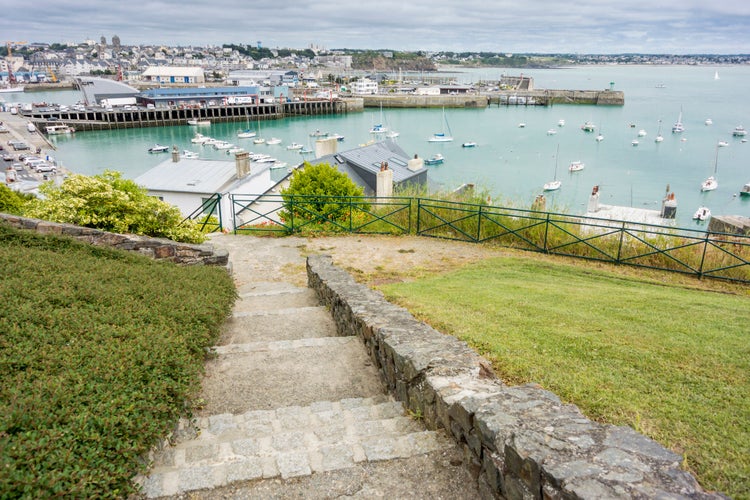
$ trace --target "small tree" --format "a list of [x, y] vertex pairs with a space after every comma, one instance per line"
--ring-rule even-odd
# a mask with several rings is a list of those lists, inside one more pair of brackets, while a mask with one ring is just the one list
[[280, 217], [285, 223], [297, 226], [316, 221], [322, 223], [330, 222], [334, 223], [329, 229], [352, 218], [352, 209], [363, 211], [369, 210], [369, 204], [362, 202], [353, 202], [352, 197], [364, 197], [363, 189], [355, 184], [348, 176], [326, 163], [314, 165], [305, 162], [302, 167], [294, 171], [288, 188], [282, 191], [284, 202], [284, 210], [280, 212]]
[[22, 214], [24, 206], [31, 200], [34, 198], [33, 195], [19, 193], [9, 188], [3, 184], [0, 184], [0, 212], [18, 215]]
[[191, 220], [182, 223], [183, 217], [178, 208], [149, 195], [145, 189], [131, 180], [123, 179], [119, 172], [106, 171], [97, 176], [72, 175], [68, 177], [58, 186], [51, 182], [43, 184], [40, 188], [41, 198], [30, 203], [25, 211], [25, 215], [50, 221], [74, 224], [119, 233], [127, 233], [158, 237], [163, 237], [182, 242], [199, 243], [206, 239]]

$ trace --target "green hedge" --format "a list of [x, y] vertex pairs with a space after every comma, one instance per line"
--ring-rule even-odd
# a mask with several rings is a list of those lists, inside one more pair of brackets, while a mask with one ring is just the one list
[[2, 276], [0, 326], [0, 497], [123, 497], [132, 492], [131, 478], [147, 466], [142, 459], [151, 446], [167, 435], [199, 387], [206, 347], [213, 344], [234, 300], [235, 291], [230, 277], [223, 268], [198, 266], [184, 267], [156, 262], [137, 255], [86, 245], [71, 240], [18, 231], [0, 225], [0, 272]]

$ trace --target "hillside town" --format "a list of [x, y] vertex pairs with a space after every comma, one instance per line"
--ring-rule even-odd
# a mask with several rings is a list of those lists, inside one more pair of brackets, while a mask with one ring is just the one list
[[108, 39], [102, 35], [99, 41], [87, 40], [79, 43], [53, 44], [10, 40], [0, 50], [0, 84], [6, 87], [13, 83], [30, 84], [69, 84], [78, 76], [103, 76], [138, 84], [154, 85], [155, 69], [162, 66], [195, 68], [202, 76], [181, 81], [156, 82], [162, 84], [191, 84], [232, 83], [227, 79], [233, 71], [286, 71], [285, 84], [293, 86], [304, 83], [340, 81], [345, 78], [356, 80], [360, 72], [375, 71], [432, 73], [445, 66], [479, 67], [490, 66], [514, 68], [547, 67], [586, 64], [636, 64], [653, 65], [750, 64], [750, 55], [584, 54], [523, 54], [458, 52], [401, 52], [390, 50], [330, 50], [313, 44], [303, 49], [265, 48], [260, 40], [251, 45], [239, 44], [225, 44], [218, 46], [126, 45], [115, 35]]

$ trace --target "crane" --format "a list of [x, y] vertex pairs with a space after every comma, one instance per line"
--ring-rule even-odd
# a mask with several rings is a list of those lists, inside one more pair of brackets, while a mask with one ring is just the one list
[[6, 41], [7, 53], [8, 77], [9, 83], [15, 83], [16, 79], [12, 71], [12, 63], [11, 59], [12, 53], [11, 47], [17, 45], [26, 45], [29, 43], [25, 41]]

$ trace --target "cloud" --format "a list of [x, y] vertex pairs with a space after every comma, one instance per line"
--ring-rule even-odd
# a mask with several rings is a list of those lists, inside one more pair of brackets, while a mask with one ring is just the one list
[[327, 2], [304, 0], [272, 1], [206, 0], [133, 0], [126, 2], [107, 0], [94, 3], [66, 0], [15, 1], [4, 9], [0, 30], [8, 40], [51, 42], [79, 42], [87, 38], [118, 35], [124, 44], [212, 45], [262, 41], [264, 46], [302, 48], [314, 44], [332, 48], [389, 48], [394, 50], [615, 53], [619, 52], [680, 53], [750, 53], [750, 2], [705, 2], [701, 0], [665, 0], [656, 4], [651, 0], [620, 2], [609, 0], [584, 0], [573, 3], [545, 0], [532, 2], [471, 0], [460, 2], [441, 0], [385, 0], [381, 2]]

